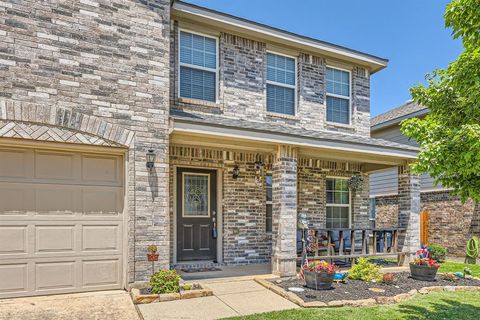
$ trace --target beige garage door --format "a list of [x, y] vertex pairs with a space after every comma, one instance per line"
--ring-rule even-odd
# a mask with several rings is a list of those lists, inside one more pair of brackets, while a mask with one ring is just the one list
[[100, 290], [122, 288], [122, 271], [123, 207], [124, 196], [123, 179], [123, 156], [98, 153], [60, 151], [41, 149], [0, 147], [0, 298]]

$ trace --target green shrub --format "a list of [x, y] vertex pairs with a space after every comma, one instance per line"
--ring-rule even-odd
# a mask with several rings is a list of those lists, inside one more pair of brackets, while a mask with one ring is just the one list
[[169, 293], [174, 293], [179, 291], [179, 287], [180, 277], [176, 270], [160, 270], [151, 276], [150, 283], [152, 289], [152, 293], [156, 294]]
[[363, 258], [358, 258], [357, 262], [351, 269], [349, 274], [349, 278], [355, 280], [370, 281], [374, 281], [381, 282], [383, 277], [380, 271], [381, 267], [375, 264], [368, 262], [368, 260]]
[[448, 251], [447, 250], [446, 248], [438, 244], [429, 244], [428, 247], [430, 250], [430, 256], [431, 258], [440, 262], [444, 262]]

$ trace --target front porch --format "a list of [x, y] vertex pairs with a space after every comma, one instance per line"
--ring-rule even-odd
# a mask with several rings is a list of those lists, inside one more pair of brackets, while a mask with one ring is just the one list
[[[399, 227], [406, 232], [394, 234], [395, 249], [408, 255], [419, 247], [419, 197], [418, 178], [409, 172], [408, 161], [413, 158], [400, 154], [366, 151], [361, 148], [349, 150], [329, 147], [305, 146], [211, 135], [207, 133], [175, 131], [170, 136], [169, 158], [171, 223], [170, 234], [170, 264], [189, 263], [211, 263], [223, 266], [261, 264], [271, 263], [271, 272], [282, 276], [295, 275], [299, 251], [297, 217], [299, 213], [306, 217], [309, 229], [357, 229], [359, 236], [351, 242], [360, 244], [359, 249], [343, 252], [346, 243], [338, 244], [335, 255], [341, 254], [342, 258], [351, 258], [352, 252], [359, 255], [373, 252], [361, 247], [366, 238], [360, 236], [372, 234], [368, 208], [368, 172], [394, 166], [399, 168], [399, 191], [401, 199], [399, 209]], [[353, 175], [363, 177], [363, 188], [354, 192], [350, 191], [346, 182]]]

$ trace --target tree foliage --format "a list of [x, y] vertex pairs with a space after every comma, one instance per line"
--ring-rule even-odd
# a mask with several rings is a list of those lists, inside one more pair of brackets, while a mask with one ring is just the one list
[[444, 16], [446, 27], [451, 28], [453, 37], [462, 39], [464, 51], [445, 69], [438, 69], [426, 75], [428, 86], [418, 85], [410, 90], [413, 100], [429, 108], [429, 114], [423, 119], [412, 118], [402, 122], [402, 132], [409, 137], [415, 139], [420, 147], [419, 156], [416, 162], [411, 165], [415, 173], [428, 173], [434, 178], [436, 183], [440, 183], [445, 187], [453, 188], [453, 192], [460, 196], [463, 201], [470, 198], [480, 202], [480, 0], [454, 0], [448, 5]]

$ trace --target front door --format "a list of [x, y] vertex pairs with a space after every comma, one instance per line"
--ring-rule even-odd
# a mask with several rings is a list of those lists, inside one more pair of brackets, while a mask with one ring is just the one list
[[216, 196], [216, 171], [210, 170], [183, 168], [178, 168], [177, 173], [177, 261], [202, 260], [216, 260], [216, 213], [217, 209]]

